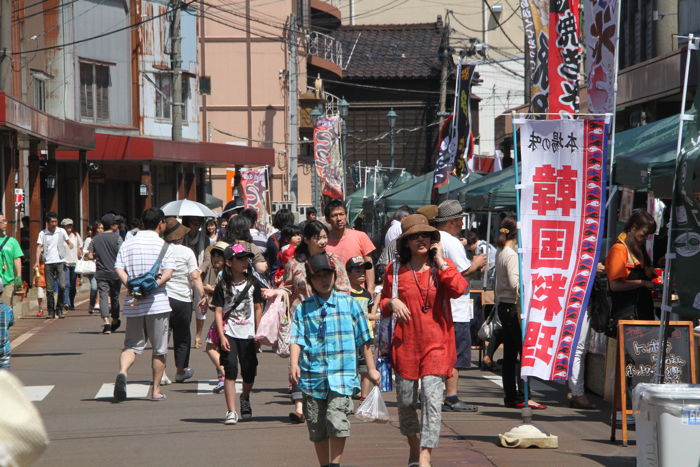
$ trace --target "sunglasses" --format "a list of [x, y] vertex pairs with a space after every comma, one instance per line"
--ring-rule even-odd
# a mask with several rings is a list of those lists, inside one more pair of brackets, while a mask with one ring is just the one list
[[324, 339], [325, 337], [326, 326], [325, 319], [327, 315], [327, 311], [324, 307], [320, 313], [322, 320], [319, 327], [318, 332], [318, 339]]
[[424, 232], [419, 232], [421, 233], [417, 233], [406, 236], [407, 240], [415, 240], [420, 237], [423, 238], [431, 238], [431, 234]]

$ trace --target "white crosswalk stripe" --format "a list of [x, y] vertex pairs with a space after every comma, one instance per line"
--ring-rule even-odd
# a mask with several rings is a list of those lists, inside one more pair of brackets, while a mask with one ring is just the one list
[[[215, 394], [211, 390], [218, 384], [218, 380], [198, 380], [197, 383], [197, 395]], [[242, 380], [238, 379], [240, 380], [236, 380], [236, 393], [239, 394], [242, 392]]]
[[55, 386], [53, 385], [47, 385], [43, 386], [24, 386], [25, 393], [30, 401], [35, 402], [39, 402], [45, 399]]
[[[127, 398], [145, 398], [148, 396], [150, 389], [150, 384], [136, 383], [127, 383]], [[113, 399], [114, 383], [104, 383], [93, 399]]]

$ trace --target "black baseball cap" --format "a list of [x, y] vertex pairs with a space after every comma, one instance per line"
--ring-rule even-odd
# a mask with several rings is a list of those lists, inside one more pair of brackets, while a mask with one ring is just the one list
[[357, 266], [366, 270], [372, 269], [372, 263], [366, 260], [361, 256], [358, 256], [351, 258], [346, 262], [345, 266], [347, 271], [349, 271]]
[[320, 253], [311, 256], [305, 263], [307, 275], [312, 275], [324, 270], [335, 271], [335, 267], [333, 263], [328, 255], [324, 253]]
[[238, 244], [234, 244], [229, 246], [224, 249], [224, 255], [225, 259], [229, 260], [235, 258], [240, 258], [244, 257], [253, 258], [254, 254], [246, 250], [242, 245]]

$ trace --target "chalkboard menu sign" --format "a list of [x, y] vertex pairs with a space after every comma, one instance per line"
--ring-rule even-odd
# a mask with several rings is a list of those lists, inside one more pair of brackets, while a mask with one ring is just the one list
[[[635, 386], [640, 383], [653, 383], [660, 346], [659, 339], [659, 321], [646, 321], [620, 320], [618, 324], [618, 375], [612, 414], [611, 440], [615, 440], [616, 418], [616, 411], [621, 410], [623, 445], [627, 446], [627, 415], [635, 412], [628, 408], [628, 401]], [[671, 321], [667, 328], [666, 350], [664, 370], [664, 384], [683, 383], [696, 384], [693, 333], [693, 323], [688, 321]]]

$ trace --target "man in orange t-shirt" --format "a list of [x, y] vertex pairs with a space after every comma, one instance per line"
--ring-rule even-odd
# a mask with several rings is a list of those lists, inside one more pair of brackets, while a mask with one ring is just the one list
[[[376, 248], [367, 235], [363, 232], [356, 230], [347, 227], [347, 214], [344, 203], [339, 200], [331, 200], [326, 206], [324, 210], [325, 219], [330, 226], [330, 230], [326, 251], [337, 255], [344, 265], [352, 257], [362, 256], [366, 261], [373, 265], [371, 254]], [[366, 279], [365, 286], [371, 291], [375, 283], [375, 275], [374, 268], [366, 269]]]

